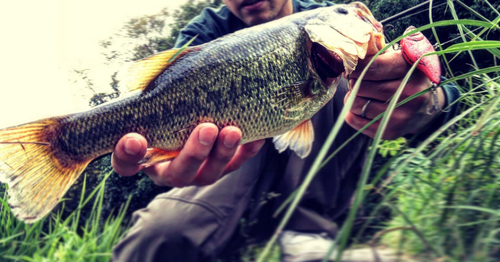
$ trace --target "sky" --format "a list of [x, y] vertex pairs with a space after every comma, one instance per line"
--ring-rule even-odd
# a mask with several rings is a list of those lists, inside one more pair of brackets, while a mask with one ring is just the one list
[[68, 72], [73, 68], [101, 68], [104, 62], [99, 43], [118, 31], [125, 22], [132, 18], [157, 13], [166, 6], [169, 10], [175, 10], [187, 0], [87, 0], [83, 1], [71, 0], [27, 0], [25, 1], [3, 1], [0, 5], [0, 53], [0, 128], [24, 123], [42, 118], [86, 110], [89, 102], [78, 94], [79, 90], [70, 85]]

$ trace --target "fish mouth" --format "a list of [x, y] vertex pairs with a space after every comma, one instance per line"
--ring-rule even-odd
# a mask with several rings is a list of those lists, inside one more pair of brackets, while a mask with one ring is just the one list
[[311, 52], [312, 59], [312, 63], [316, 72], [325, 85], [329, 86], [328, 85], [332, 78], [337, 78], [345, 71], [342, 58], [335, 53], [330, 51], [326, 48], [320, 44], [316, 43], [312, 43]]

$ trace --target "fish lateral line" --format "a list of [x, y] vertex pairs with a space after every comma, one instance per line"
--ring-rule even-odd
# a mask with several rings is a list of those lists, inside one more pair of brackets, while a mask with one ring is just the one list
[[18, 142], [8, 141], [6, 142], [0, 141], [0, 144], [20, 144], [22, 146], [24, 144], [30, 144], [39, 145], [50, 146], [51, 144], [52, 143], [46, 142], [41, 142], [25, 141], [16, 141]]

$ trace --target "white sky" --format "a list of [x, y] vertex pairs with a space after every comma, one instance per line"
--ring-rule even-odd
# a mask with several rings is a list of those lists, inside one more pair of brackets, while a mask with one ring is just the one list
[[131, 18], [157, 13], [163, 8], [167, 7], [172, 11], [187, 0], [87, 0], [83, 1], [71, 0], [20, 0], [0, 3], [0, 118], [0, 128], [70, 112], [84, 110], [88, 102], [76, 93], [78, 89], [72, 88], [68, 80], [68, 70], [74, 68], [99, 68], [104, 62], [98, 42], [104, 40], [118, 31], [125, 22]]

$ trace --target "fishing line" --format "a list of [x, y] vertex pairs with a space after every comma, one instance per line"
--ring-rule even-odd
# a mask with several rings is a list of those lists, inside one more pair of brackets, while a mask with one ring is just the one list
[[[424, 8], [426, 9], [423, 9], [414, 13], [402, 17], [398, 17], [404, 15], [408, 12], [404, 11], [402, 12], [386, 19], [381, 22], [381, 23], [388, 22], [393, 21], [391, 20], [405, 19], [416, 15], [428, 11], [428, 8]], [[447, 4], [448, 3], [444, 2], [443, 3], [436, 5], [433, 6], [433, 10], [434, 9]], [[386, 21], [387, 20], [389, 21]]]
[[[382, 23], [382, 24], [392, 22], [390, 21], [396, 20], [401, 18], [405, 18], [413, 16], [421, 12], [428, 10], [428, 7], [423, 10], [413, 13], [409, 14], [408, 16], [402, 17], [403, 16], [415, 10], [416, 9], [420, 8], [423, 6], [427, 5], [430, 1], [429, 0], [407, 9], [397, 14], [385, 19], [379, 22]], [[447, 3], [446, 1], [437, 5], [433, 5], [433, 9], [441, 6]]]
[[[401, 19], [405, 19], [419, 14], [427, 11], [429, 9], [427, 8], [423, 9], [407, 15], [406, 14], [425, 5], [429, 3], [430, 2], [429, 0], [408, 9], [381, 21], [382, 24]], [[462, 37], [458, 36], [453, 38], [442, 43], [440, 44], [443, 46], [456, 40]], [[446, 0], [445, 2], [435, 5], [434, 4], [432, 8], [434, 9], [447, 4]], [[387, 24], [384, 28], [384, 33], [386, 29], [386, 28], [390, 28], [394, 31], [394, 27], [392, 24]], [[469, 29], [472, 33], [482, 28], [478, 28], [471, 30]], [[433, 46], [436, 50], [438, 43], [437, 43]], [[390, 40], [388, 36], [386, 34], [386, 38]], [[402, 16], [405, 15], [407, 16]]]
[[[463, 36], [458, 35], [460, 36], [458, 36], [447, 41], [442, 43], [441, 45], [444, 45], [454, 41], [462, 37]], [[470, 33], [472, 33], [480, 29], [483, 29], [480, 27], [477, 28], [472, 30], [469, 29]], [[434, 46], [434, 48], [437, 48], [437, 42]]]
[[[427, 5], [430, 1], [430, 0], [424, 2], [412, 7], [392, 16], [381, 21], [379, 22], [383, 24], [388, 23], [394, 20], [405, 19], [427, 11], [429, 9], [428, 7], [422, 10], [415, 12], [411, 13], [410, 12], [419, 8]], [[391, 30], [395, 30], [395, 29], [394, 25], [390, 24], [387, 24], [383, 29], [386, 39], [390, 42], [392, 41], [386, 32], [387, 27], [393, 29]], [[446, 4], [448, 3], [446, 1], [437, 5], [433, 5], [432, 8], [434, 9]], [[395, 45], [395, 50], [399, 50], [399, 45]], [[410, 13], [409, 15], [405, 14]], [[405, 15], [407, 16], [402, 16]]]

